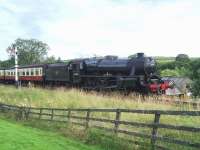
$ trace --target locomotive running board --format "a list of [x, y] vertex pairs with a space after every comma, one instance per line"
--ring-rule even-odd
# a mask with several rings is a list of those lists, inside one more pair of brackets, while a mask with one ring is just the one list
[[81, 87], [84, 89], [91, 90], [95, 90], [108, 89], [117, 89], [119, 87], [116, 85], [112, 86], [104, 87]]

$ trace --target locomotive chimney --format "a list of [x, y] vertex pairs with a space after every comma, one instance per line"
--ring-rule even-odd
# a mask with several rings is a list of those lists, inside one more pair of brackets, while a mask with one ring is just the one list
[[144, 53], [137, 53], [137, 57], [140, 58], [144, 57]]

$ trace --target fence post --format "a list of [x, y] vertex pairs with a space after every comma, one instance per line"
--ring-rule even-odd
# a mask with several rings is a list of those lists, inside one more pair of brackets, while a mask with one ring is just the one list
[[52, 109], [51, 112], [51, 122], [53, 120], [54, 114], [54, 109]]
[[16, 111], [18, 111], [16, 115], [16, 120], [22, 120], [23, 118], [23, 107], [18, 107], [18, 110]]
[[44, 109], [40, 108], [39, 117], [40, 120], [42, 115], [42, 110]]
[[3, 111], [3, 105], [4, 104], [0, 103], [0, 109], [2, 113]]
[[5, 113], [5, 109], [4, 104], [1, 104], [1, 112], [4, 113]]
[[192, 105], [193, 109], [198, 109], [198, 103], [193, 102]]
[[25, 119], [28, 120], [29, 119], [30, 109], [32, 108], [26, 108], [25, 111]]
[[118, 129], [120, 124], [119, 123], [121, 115], [121, 111], [118, 109], [117, 108], [116, 113], [115, 123], [114, 126], [115, 124], [114, 129], [114, 131], [117, 135]]
[[71, 111], [69, 108], [68, 113], [68, 117], [67, 115], [68, 119], [68, 123], [70, 123]]
[[89, 127], [89, 123], [90, 117], [90, 110], [88, 108], [86, 116], [86, 127], [85, 125], [86, 131]]
[[156, 147], [155, 147], [157, 132], [158, 128], [157, 124], [158, 126], [160, 119], [160, 113], [157, 112], [155, 113], [154, 124], [152, 132], [151, 140], [152, 150], [155, 150]]

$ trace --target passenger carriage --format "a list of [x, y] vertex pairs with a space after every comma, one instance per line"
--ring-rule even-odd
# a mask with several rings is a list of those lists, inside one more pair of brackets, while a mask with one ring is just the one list
[[44, 65], [30, 65], [28, 66], [20, 66], [18, 70], [19, 80], [19, 81], [24, 82], [43, 82], [44, 80]]
[[14, 83], [15, 81], [15, 68], [9, 68], [5, 69], [5, 73], [4, 71], [5, 75], [4, 78], [4, 82], [9, 83]]
[[0, 68], [0, 82], [4, 82], [5, 78], [5, 69], [4, 68]]
[[[32, 82], [43, 82], [44, 80], [44, 66], [46, 65], [30, 65], [28, 66], [20, 66], [18, 69], [18, 78], [19, 82], [25, 83]], [[12, 68], [4, 69], [0, 69], [0, 82], [10, 83], [14, 83], [15, 81], [15, 69], [14, 67]]]

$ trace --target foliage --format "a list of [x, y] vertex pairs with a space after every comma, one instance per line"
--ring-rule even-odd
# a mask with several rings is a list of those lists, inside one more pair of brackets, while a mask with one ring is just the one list
[[62, 63], [63, 62], [59, 56], [57, 60], [55, 57], [56, 56], [49, 56], [51, 57], [47, 57], [43, 62], [40, 63], [45, 64], [49, 64], [58, 63]]
[[184, 54], [181, 54], [177, 56], [175, 61], [167, 61], [169, 62], [158, 61], [158, 65], [157, 66], [159, 71], [162, 77], [163, 76], [175, 76], [177, 77], [184, 76], [188, 77], [193, 81], [191, 90], [193, 94], [195, 97], [200, 96], [200, 59], [192, 59], [190, 60], [188, 56]]
[[51, 57], [48, 57], [41, 63], [46, 64], [56, 63], [57, 61], [55, 57], [53, 56], [49, 56]]
[[179, 61], [184, 62], [182, 61], [186, 62], [190, 60], [188, 55], [184, 54], [178, 54], [176, 57], [176, 61]]
[[169, 69], [165, 69], [161, 71], [161, 76], [180, 76], [179, 72], [178, 71], [174, 69], [175, 70]]
[[187, 55], [183, 54], [179, 54], [174, 61], [161, 61], [161, 60], [157, 62], [157, 68], [161, 75], [164, 76], [174, 76], [178, 77], [183, 76], [188, 76], [189, 69], [191, 64], [191, 61]]
[[160, 74], [162, 75], [160, 76], [166, 76], [179, 77], [188, 76], [188, 72], [189, 70], [184, 67], [178, 67], [180, 68], [176, 67], [175, 69], [166, 69], [162, 70]]
[[38, 64], [45, 60], [45, 58], [47, 55], [48, 49], [49, 51], [49, 46], [41, 41], [34, 39], [21, 39], [19, 38], [7, 48], [7, 51], [12, 59], [14, 56], [14, 48], [17, 48], [18, 50], [19, 64], [21, 65]]
[[171, 62], [163, 62], [165, 63], [161, 62], [157, 62], [157, 69], [160, 71], [167, 69], [173, 70], [174, 68], [175, 70], [175, 61]]
[[14, 58], [13, 57], [9, 59], [4, 61], [0, 61], [0, 68], [6, 68], [14, 66]]
[[192, 85], [192, 89], [191, 89], [194, 96], [197, 97], [195, 96], [200, 96], [200, 59], [197, 59], [191, 62], [189, 75], [190, 77], [193, 81]]
[[14, 48], [18, 48], [19, 65], [39, 64], [60, 63], [62, 62], [62, 61], [60, 57], [57, 59], [53, 56], [47, 57], [48, 49], [49, 51], [49, 46], [45, 43], [41, 41], [34, 39], [22, 39], [18, 38], [16, 41], [7, 48], [7, 51], [10, 57], [9, 59], [4, 61], [0, 61], [0, 68], [6, 68], [13, 67], [15, 62], [14, 59]]

